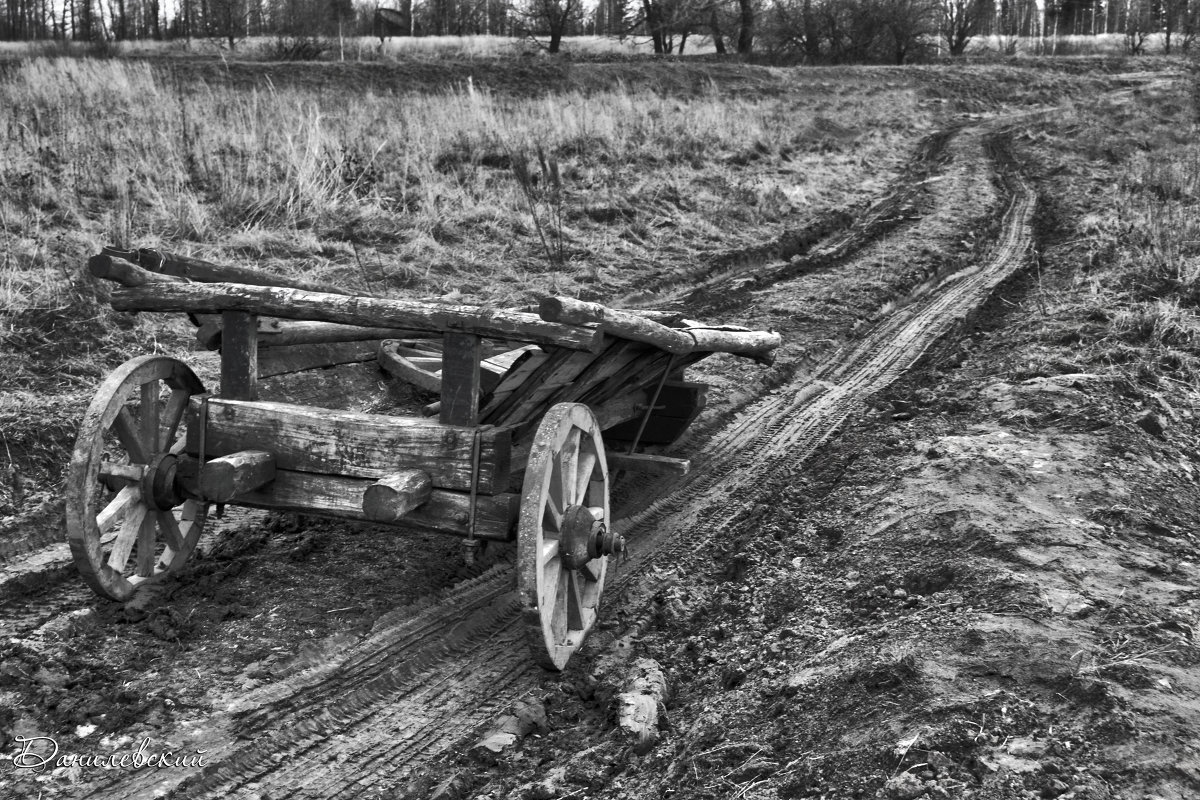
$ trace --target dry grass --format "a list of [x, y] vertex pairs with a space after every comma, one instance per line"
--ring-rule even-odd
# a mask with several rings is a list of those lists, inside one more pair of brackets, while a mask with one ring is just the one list
[[[300, 88], [243, 90], [213, 85], [181, 85], [150, 63], [80, 59], [36, 59], [24, 62], [0, 84], [0, 103], [12, 109], [0, 155], [7, 193], [0, 211], [10, 261], [0, 279], [0, 308], [24, 307], [48, 291], [46, 266], [77, 258], [103, 242], [162, 245], [240, 259], [287, 262], [287, 268], [324, 271], [352, 283], [368, 275], [374, 290], [444, 294], [455, 289], [477, 299], [517, 300], [533, 291], [580, 290], [575, 278], [616, 268], [615, 290], [630, 280], [631, 259], [682, 261], [705, 249], [723, 249], [768, 238], [782, 224], [854, 197], [898, 167], [923, 125], [914, 92], [903, 87], [843, 98], [732, 97], [718, 92], [681, 99], [617, 86], [599, 93], [565, 92], [532, 99], [497, 96], [468, 86], [447, 93], [390, 95]], [[546, 267], [529, 205], [513, 172], [512, 153], [534, 153], [539, 146], [562, 166], [564, 269], [539, 279]]]

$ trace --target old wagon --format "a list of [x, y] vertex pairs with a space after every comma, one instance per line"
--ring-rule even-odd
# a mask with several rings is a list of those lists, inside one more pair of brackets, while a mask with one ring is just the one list
[[[98, 594], [123, 602], [148, 583], [180, 569], [198, 543], [210, 505], [223, 504], [298, 512], [455, 534], [471, 548], [489, 540], [517, 542], [517, 587], [538, 661], [561, 670], [595, 622], [609, 557], [623, 549], [623, 538], [610, 526], [609, 471], [685, 472], [688, 461], [639, 451], [647, 443], [668, 444], [678, 438], [703, 407], [705, 386], [684, 380], [684, 368], [717, 351], [770, 363], [779, 335], [727, 326], [704, 326], [665, 312], [620, 311], [568, 298], [546, 298], [536, 313], [348, 295], [333, 287], [299, 285], [256, 271], [223, 267], [153, 251], [105, 251], [89, 261], [91, 274], [118, 282], [110, 301], [117, 311], [184, 311], [197, 323], [200, 342], [220, 350], [220, 391], [211, 394], [185, 362], [158, 354], [133, 358], [104, 379], [84, 417], [69, 468], [65, 513], [68, 541], [82, 576]], [[366, 413], [260, 400], [257, 381], [275, 371], [374, 357], [385, 371], [441, 396], [425, 410], [434, 417]]]

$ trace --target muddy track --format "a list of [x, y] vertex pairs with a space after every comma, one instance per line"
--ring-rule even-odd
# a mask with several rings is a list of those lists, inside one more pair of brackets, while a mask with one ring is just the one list
[[635, 305], [638, 298], [652, 293], [656, 306], [682, 306], [693, 316], [700, 317], [730, 312], [744, 304], [752, 291], [804, 274], [835, 268], [883, 236], [920, 215], [924, 183], [938, 172], [948, 143], [961, 126], [949, 126], [924, 137], [919, 143], [909, 164], [884, 195], [862, 210], [836, 209], [826, 213], [805, 229], [787, 232], [771, 244], [714, 256], [708, 266], [685, 276], [675, 275], [648, 284], [625, 298], [616, 301], [616, 305]]
[[[220, 712], [182, 723], [167, 739], [181, 751], [207, 750], [207, 768], [127, 774], [97, 787], [87, 796], [109, 798], [162, 797], [212, 798], [254, 794], [310, 798], [347, 798], [403, 786], [413, 769], [469, 741], [478, 728], [523, 695], [540, 691], [545, 676], [529, 659], [514, 596], [512, 566], [502, 563], [479, 577], [381, 618], [370, 635], [354, 645], [329, 641], [259, 691], [213, 701]], [[1002, 222], [1002, 232], [989, 257], [975, 267], [947, 276], [880, 320], [866, 335], [811, 374], [802, 374], [752, 403], [696, 448], [696, 469], [685, 479], [652, 487], [642, 496], [659, 498], [639, 508], [626, 508], [618, 523], [631, 540], [631, 556], [610, 581], [607, 614], [643, 608], [658, 585], [649, 568], [678, 561], [684, 552], [715, 543], [724, 528], [765, 493], [769, 478], [799, 465], [869, 397], [900, 377], [1022, 264], [1030, 243], [1034, 193], [1014, 180]], [[968, 134], [983, 137], [982, 126]]]

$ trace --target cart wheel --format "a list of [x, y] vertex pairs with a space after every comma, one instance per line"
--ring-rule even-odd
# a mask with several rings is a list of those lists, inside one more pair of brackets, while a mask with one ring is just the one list
[[187, 365], [163, 356], [143, 356], [124, 363], [101, 384], [83, 419], [68, 470], [65, 504], [66, 535], [76, 564], [85, 581], [100, 595], [123, 602], [140, 586], [179, 568], [190, 555], [201, 533], [208, 503], [181, 497], [174, 486], [177, 461], [185, 446], [183, 423], [190, 397], [204, 392], [204, 386]]
[[560, 671], [579, 647], [595, 621], [609, 555], [623, 549], [623, 539], [609, 531], [608, 475], [601, 433], [593, 415], [587, 405], [564, 403], [553, 406], [538, 425], [525, 474], [518, 530], [518, 592], [536, 660], [548, 668]]

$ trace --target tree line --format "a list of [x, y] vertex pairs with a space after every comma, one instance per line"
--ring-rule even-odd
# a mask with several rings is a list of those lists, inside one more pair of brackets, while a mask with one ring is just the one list
[[1004, 50], [1015, 51], [1021, 41], [1057, 42], [1064, 36], [1120, 34], [1129, 53], [1144, 53], [1152, 35], [1160, 34], [1164, 51], [1191, 49], [1200, 30], [1200, 0], [596, 0], [586, 5], [582, 0], [325, 0], [4, 0], [4, 14], [0, 22], [0, 40], [64, 40], [99, 42], [147, 39], [216, 38], [232, 49], [245, 37], [268, 36], [297, 39], [335, 35], [416, 36], [486, 34], [533, 38], [552, 52], [560, 51], [564, 37], [582, 34], [647, 37], [658, 55], [684, 54], [690, 37], [706, 36], [718, 53], [765, 53], [807, 63], [904, 63], [937, 55], [960, 56], [978, 36], [994, 37]]

